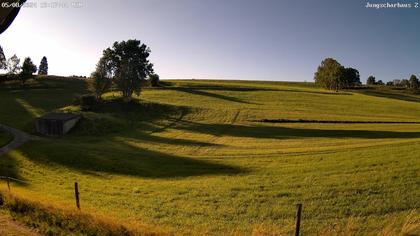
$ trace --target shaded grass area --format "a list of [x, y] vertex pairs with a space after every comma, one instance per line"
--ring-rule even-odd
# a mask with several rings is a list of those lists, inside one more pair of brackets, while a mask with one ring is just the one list
[[[166, 227], [170, 232], [195, 235], [248, 234], [265, 232], [289, 235], [293, 232], [295, 203], [304, 203], [302, 233], [310, 235], [320, 232], [333, 232], [338, 228], [344, 230], [352, 219], [359, 223], [351, 230], [355, 234], [379, 233], [394, 221], [393, 229], [401, 229], [409, 212], [419, 209], [419, 178], [420, 126], [409, 122], [417, 121], [420, 116], [420, 104], [390, 98], [364, 95], [357, 92], [332, 93], [305, 84], [226, 81], [171, 81], [167, 87], [143, 90], [141, 99], [129, 104], [120, 104], [117, 92], [104, 95], [106, 102], [86, 113], [71, 104], [73, 94], [84, 93], [84, 87], [71, 87], [67, 82], [53, 81], [61, 91], [61, 95], [52, 90], [51, 94], [59, 96], [56, 101], [50, 101], [50, 97], [31, 89], [16, 92], [0, 90], [0, 104], [7, 113], [0, 113], [0, 121], [23, 128], [31, 124], [31, 117], [59, 108], [83, 114], [84, 118], [70, 134], [61, 138], [44, 138], [25, 144], [20, 149], [0, 157], [0, 173], [29, 181], [27, 186], [12, 186], [16, 189], [25, 189], [28, 195], [41, 194], [54, 201], [73, 204], [73, 182], [79, 181], [83, 209], [101, 212], [129, 222], [143, 222], [148, 225]], [[248, 121], [263, 119], [306, 120], [328, 120], [339, 121], [334, 123], [257, 123]], [[11, 119], [7, 112], [23, 118], [19, 121]], [[386, 122], [400, 121], [403, 123], [371, 123], [379, 120]], [[346, 121], [360, 121], [360, 123], [346, 123]]]
[[11, 141], [13, 140], [13, 136], [9, 133], [5, 131], [1, 130], [1, 127], [0, 130], [0, 147], [2, 147], [7, 144]]
[[276, 126], [252, 125], [213, 124], [206, 124], [187, 121], [182, 121], [178, 128], [190, 131], [214, 135], [220, 135], [240, 137], [275, 139], [306, 138], [358, 138], [373, 139], [396, 138], [402, 138], [406, 139], [411, 138], [420, 138], [420, 132], [406, 132], [384, 131], [376, 130], [378, 131], [364, 130], [349, 130], [319, 129], [295, 128]]
[[416, 94], [411, 91], [407, 89], [390, 88], [386, 87], [377, 87], [376, 89], [374, 88], [365, 89], [361, 90], [358, 90], [359, 93], [371, 96], [375, 96], [377, 97], [394, 99], [398, 100], [416, 102], [420, 102], [420, 94]]
[[[241, 173], [246, 173], [246, 169], [224, 164], [214, 162], [207, 160], [203, 160], [141, 148], [134, 145], [130, 145], [130, 142], [119, 142], [117, 137], [117, 141], [99, 142], [100, 145], [96, 144], [91, 145], [76, 141], [72, 143], [56, 141], [52, 150], [50, 144], [46, 142], [34, 142], [25, 146], [22, 150], [22, 155], [30, 157], [32, 161], [46, 166], [51, 165], [58, 165], [84, 173], [97, 173], [122, 175], [146, 178], [176, 178], [197, 176], [226, 175], [233, 175]], [[181, 139], [177, 144], [184, 145], [186, 144]], [[186, 145], [196, 144], [189, 141]], [[87, 142], [96, 141], [87, 139]], [[64, 149], [66, 154], [62, 155]]]
[[12, 82], [5, 85], [3, 83], [0, 87], [0, 106], [2, 110], [0, 117], [1, 123], [7, 125], [29, 132], [34, 132], [33, 119], [50, 111], [60, 108], [64, 105], [71, 104], [77, 94], [85, 93], [85, 83], [83, 80], [75, 79], [68, 79], [64, 80], [56, 79], [50, 79], [56, 77], [48, 77], [48, 79], [43, 78], [29, 81], [26, 87], [22, 88], [18, 82]]

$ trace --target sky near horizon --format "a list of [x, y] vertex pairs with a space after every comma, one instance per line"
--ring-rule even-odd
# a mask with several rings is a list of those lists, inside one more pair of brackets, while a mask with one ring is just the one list
[[[399, 3], [411, 3], [413, 8], [407, 9], [402, 8], [386, 9], [365, 8], [367, 3], [383, 3], [388, 1], [337, 0], [136, 0], [29, 0], [38, 6], [23, 8], [10, 28], [0, 36], [0, 44], [3, 48], [7, 58], [16, 53], [22, 60], [29, 55], [38, 66], [43, 55], [47, 56], [49, 64], [49, 74], [60, 75], [88, 75], [92, 72], [104, 49], [111, 46], [113, 42], [135, 38], [140, 40], [151, 48], [150, 60], [155, 66], [155, 70], [162, 78], [231, 79], [297, 81], [313, 81], [313, 74], [323, 58], [330, 57], [336, 58], [343, 66], [359, 69], [363, 83], [370, 74], [384, 81], [407, 78], [412, 74], [420, 75], [420, 8], [415, 8], [415, 1], [399, 0]], [[66, 3], [68, 7], [62, 6], [53, 7], [55, 2]], [[49, 7], [41, 8], [43, 3], [50, 3]], [[72, 2], [78, 2], [80, 7], [73, 7]]]

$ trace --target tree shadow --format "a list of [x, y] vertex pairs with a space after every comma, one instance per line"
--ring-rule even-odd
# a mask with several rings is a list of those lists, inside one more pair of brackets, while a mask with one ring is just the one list
[[6, 153], [7, 154], [1, 154], [0, 157], [0, 176], [10, 177], [15, 178], [20, 178], [20, 176], [18, 173], [17, 162], [10, 154]]
[[205, 91], [200, 90], [202, 89], [197, 89], [185, 87], [169, 87], [171, 88], [166, 88], [166, 89], [178, 91], [187, 93], [195, 95], [204, 96], [208, 97], [213, 98], [219, 99], [231, 102], [246, 104], [255, 104], [257, 103], [252, 103], [235, 97], [223, 95], [221, 94], [213, 93]]
[[[238, 87], [226, 85], [220, 85], [198, 84], [188, 84], [181, 87], [177, 87], [171, 84], [161, 87], [164, 89], [169, 89], [176, 90], [184, 92], [204, 92], [201, 90], [214, 91], [221, 91], [244, 92], [256, 92], [260, 91], [283, 92], [306, 93], [311, 94], [334, 95], [353, 95], [353, 93], [340, 91], [338, 92], [313, 91], [304, 90], [292, 89], [269, 88], [259, 87]], [[210, 94], [196, 94], [205, 96]], [[226, 97], [219, 97], [222, 99], [226, 99]], [[228, 97], [227, 100], [228, 100], [233, 97]], [[218, 93], [214, 95], [219, 95]]]
[[414, 102], [420, 102], [420, 96], [411, 95], [399, 93], [392, 92], [388, 91], [370, 90], [358, 90], [357, 92], [362, 94], [370, 96], [374, 96], [384, 98], [394, 99], [398, 100]]
[[100, 176], [102, 175], [106, 176], [110, 174], [126, 175], [147, 178], [165, 179], [168, 178], [182, 178], [195, 176], [214, 175], [234, 175], [247, 172], [248, 170], [241, 168], [205, 160], [195, 159], [137, 147], [129, 142], [118, 140], [120, 141], [92, 141], [88, 143], [75, 143], [70, 141], [62, 142], [60, 141], [52, 143], [47, 141], [36, 141], [25, 146], [21, 151], [33, 161], [47, 165], [60, 165], [87, 174]]
[[197, 140], [193, 140], [178, 138], [170, 138], [153, 135], [153, 133], [149, 133], [149, 134], [141, 132], [132, 133], [124, 135], [125, 140], [126, 139], [131, 140], [137, 142], [148, 142], [155, 143], [172, 145], [187, 146], [192, 147], [190, 146], [211, 147], [220, 147], [224, 145], [219, 144], [204, 142], [199, 141]]
[[[22, 186], [26, 186], [27, 184], [26, 179], [23, 178], [19, 173], [19, 164], [15, 155], [19, 155], [16, 151], [12, 151], [4, 154], [0, 154], [0, 177], [2, 178], [6, 177], [7, 178], [11, 178], [11, 182], [12, 182], [17, 185]], [[2, 180], [1, 178], [0, 181]]]
[[[13, 96], [8, 97], [3, 95], [0, 100], [0, 105], [2, 108], [2, 112], [0, 116], [0, 123], [6, 125], [22, 130], [30, 132], [34, 130], [32, 120], [34, 117], [32, 113], [25, 107]], [[13, 150], [11, 150], [6, 153], [0, 154], [0, 176], [10, 177], [16, 179], [21, 180], [25, 180], [19, 173], [19, 165], [18, 158], [19, 153]], [[12, 181], [17, 184], [22, 185], [27, 185], [23, 182]], [[20, 119], [16, 119], [17, 116]], [[26, 143], [22, 145], [26, 145]]]
[[341, 95], [347, 96], [345, 95], [349, 96], [353, 95], [352, 93], [340, 91], [336, 92], [335, 91], [333, 92], [314, 91], [297, 90], [293, 89], [292, 89], [279, 89], [275, 91], [290, 92], [298, 93], [315, 94], [326, 95], [339, 96], [343, 96]]
[[134, 130], [138, 131], [141, 133], [154, 133], [163, 131], [172, 126], [182, 119], [187, 114], [191, 111], [190, 107], [163, 104], [160, 103], [144, 102], [137, 100], [127, 103], [121, 102], [120, 99], [112, 99], [96, 104], [92, 110], [87, 112], [82, 112], [82, 118], [76, 125], [67, 135], [70, 136], [90, 136], [94, 135], [99, 136], [120, 133], [129, 133]]
[[[181, 115], [174, 122], [178, 122], [188, 112], [188, 108], [154, 103], [119, 104], [115, 101], [98, 108], [97, 113], [111, 113], [129, 121], [129, 129], [124, 129], [116, 123], [112, 124], [118, 128], [118, 136], [104, 135], [99, 138], [94, 135], [85, 136], [75, 132], [65, 137], [54, 139], [44, 139], [32, 141], [19, 148], [18, 152], [32, 161], [49, 166], [59, 165], [91, 175], [104, 176], [111, 174], [128, 175], [146, 178], [183, 178], [192, 176], [211, 175], [234, 175], [244, 173], [249, 170], [241, 168], [210, 161], [187, 157], [136, 147], [132, 142], [147, 142], [185, 146], [219, 146], [215, 144], [186, 139], [161, 137], [152, 134], [162, 131], [160, 126], [157, 131], [153, 122], [172, 116]], [[19, 173], [19, 167], [14, 157], [9, 154], [0, 156], [0, 174], [15, 178], [22, 179]], [[122, 139], [115, 140], [115, 137], [122, 137]], [[79, 129], [86, 129], [82, 125]], [[21, 104], [15, 103], [19, 108]], [[27, 109], [22, 109], [27, 113]]]
[[259, 138], [281, 139], [300, 138], [309, 138], [313, 137], [318, 138], [358, 138], [373, 139], [396, 138], [420, 138], [420, 132], [408, 132], [386, 131], [353, 130], [341, 130], [319, 129], [312, 129], [294, 128], [274, 126], [252, 125], [247, 126], [245, 125], [223, 124], [208, 124], [186, 121], [184, 121], [175, 128], [218, 136], [225, 136]]
[[162, 88], [171, 89], [177, 89], [181, 88], [197, 90], [203, 90], [224, 91], [236, 91], [241, 92], [266, 91], [277, 91], [277, 89], [260, 87], [242, 87], [225, 85], [201, 84], [187, 84], [180, 86], [176, 86], [172, 84], [167, 84], [163, 86], [162, 87]]
[[179, 106], [159, 103], [149, 102], [144, 102], [139, 99], [134, 99], [129, 102], [123, 102], [121, 97], [120, 98], [112, 99], [103, 101], [95, 105], [91, 112], [100, 113], [107, 113], [126, 118], [130, 118], [132, 116], [142, 116], [143, 120], [150, 120], [159, 119], [163, 117], [169, 117], [180, 114], [184, 115], [190, 112], [190, 108], [186, 106]]

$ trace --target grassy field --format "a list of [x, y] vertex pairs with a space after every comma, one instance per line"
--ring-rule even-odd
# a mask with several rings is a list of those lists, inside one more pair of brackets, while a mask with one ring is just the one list
[[[410, 212], [419, 210], [420, 188], [420, 124], [348, 123], [269, 123], [257, 122], [264, 119], [393, 122], [420, 122], [420, 95], [404, 95], [400, 92], [374, 89], [357, 91], [332, 92], [316, 88], [310, 83], [261, 82], [188, 80], [168, 82], [168, 86], [144, 90], [138, 101], [123, 106], [115, 100], [117, 93], [106, 93], [106, 103], [96, 108], [94, 112], [83, 112], [84, 118], [70, 134], [61, 138], [43, 138], [29, 142], [17, 150], [0, 157], [0, 174], [26, 180], [29, 184], [13, 186], [29, 196], [68, 205], [73, 204], [73, 181], [79, 181], [83, 210], [97, 211], [128, 222], [139, 222], [160, 227], [170, 232], [182, 234], [248, 234], [265, 231], [289, 234], [293, 231], [295, 203], [303, 203], [302, 233], [335, 232], [341, 228], [357, 234], [378, 233], [388, 226], [399, 231]], [[71, 106], [74, 97], [85, 92], [84, 82], [77, 80], [44, 80], [35, 81], [25, 89], [9, 85], [0, 87], [0, 123], [33, 132], [33, 118], [56, 109], [80, 112], [76, 106]]]

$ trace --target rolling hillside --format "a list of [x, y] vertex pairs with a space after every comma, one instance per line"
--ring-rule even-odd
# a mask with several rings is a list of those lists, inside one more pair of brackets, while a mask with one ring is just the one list
[[[162, 88], [146, 88], [134, 103], [123, 105], [116, 100], [120, 94], [108, 93], [105, 97], [106, 102], [90, 112], [83, 112], [72, 103], [76, 95], [85, 93], [84, 83], [80, 80], [39, 79], [28, 88], [0, 85], [0, 123], [33, 133], [33, 118], [53, 110], [80, 112], [85, 117], [70, 134], [61, 138], [42, 138], [30, 142], [18, 149], [0, 157], [0, 174], [25, 180], [28, 184], [12, 186], [23, 194], [52, 203], [73, 205], [73, 182], [79, 181], [83, 211], [97, 211], [128, 222], [138, 222], [163, 228], [168, 232], [183, 234], [248, 234], [265, 231], [288, 234], [293, 232], [295, 203], [303, 203], [302, 231], [306, 235], [344, 229], [356, 234], [379, 233], [388, 227], [399, 232], [411, 212], [419, 210], [420, 188], [420, 124], [403, 122], [420, 122], [420, 96], [402, 94], [395, 91], [370, 90], [333, 92], [316, 88], [310, 83], [190, 80], [180, 81], [166, 81]], [[333, 123], [302, 122], [302, 120], [328, 121]], [[262, 120], [277, 120], [282, 122], [267, 123]]]

